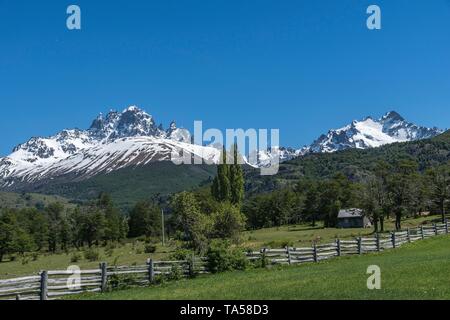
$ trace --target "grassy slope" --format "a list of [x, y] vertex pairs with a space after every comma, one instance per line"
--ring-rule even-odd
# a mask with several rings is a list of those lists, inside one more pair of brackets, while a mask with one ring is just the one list
[[[144, 253], [144, 245], [142, 241], [136, 244], [128, 243], [114, 249], [112, 255], [108, 255], [103, 248], [99, 248], [99, 261], [91, 262], [85, 259], [82, 251], [75, 251], [75, 249], [68, 253], [51, 254], [45, 255], [40, 255], [35, 262], [29, 255], [26, 259], [21, 257], [17, 257], [16, 261], [5, 261], [0, 264], [0, 279], [4, 279], [36, 274], [41, 270], [64, 270], [71, 265], [78, 265], [81, 269], [97, 268], [100, 261], [106, 262], [110, 265], [135, 265], [133, 264], [141, 265], [145, 264], [148, 258], [159, 259], [165, 258], [174, 251], [174, 246], [157, 246], [157, 251], [153, 254]], [[71, 258], [74, 252], [78, 253], [80, 260], [76, 262], [71, 262]], [[24, 264], [24, 259], [28, 262]]]
[[[318, 226], [314, 228], [308, 224], [292, 226], [286, 226], [262, 229], [244, 232], [243, 237], [244, 241], [244, 247], [252, 248], [273, 247], [279, 248], [285, 246], [287, 241], [292, 246], [301, 247], [310, 246], [314, 240], [320, 243], [328, 243], [333, 241], [337, 238], [345, 239], [359, 237], [369, 237], [373, 235], [373, 229], [361, 228], [347, 229], [323, 228], [319, 222]], [[416, 227], [424, 223], [430, 223], [435, 220], [439, 223], [440, 221], [438, 216], [427, 216], [429, 217], [409, 218], [402, 221], [402, 229]], [[387, 220], [385, 223], [385, 230], [394, 230], [394, 220]]]
[[[240, 299], [244, 300], [255, 299], [450, 299], [450, 249], [450, 239], [447, 235], [406, 245], [401, 248], [385, 252], [360, 256], [344, 257], [317, 264], [311, 264], [296, 266], [267, 269], [258, 269], [242, 272], [234, 272], [200, 277], [196, 279], [169, 283], [159, 287], [130, 289], [101, 295], [87, 295], [71, 298], [76, 299], [126, 299], [141, 300], [164, 299], [199, 299], [203, 300], [212, 299]], [[369, 265], [377, 265], [381, 268], [382, 278], [382, 290], [367, 290], [366, 283], [368, 277], [366, 270]]]

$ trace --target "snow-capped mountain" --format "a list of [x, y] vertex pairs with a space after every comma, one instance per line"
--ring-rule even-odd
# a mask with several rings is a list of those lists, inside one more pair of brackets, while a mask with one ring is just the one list
[[268, 167], [274, 163], [274, 157], [278, 157], [280, 163], [288, 161], [298, 157], [302, 155], [302, 149], [296, 150], [293, 148], [280, 147], [278, 148], [273, 148], [273, 150], [261, 150], [256, 152], [256, 161], [254, 160], [250, 161], [251, 163], [255, 162], [257, 167]]
[[391, 111], [379, 119], [375, 119], [368, 117], [360, 121], [354, 121], [350, 124], [339, 129], [331, 130], [325, 135], [321, 135], [316, 141], [297, 152], [298, 154], [317, 153], [330, 153], [351, 148], [364, 149], [378, 147], [397, 142], [403, 142], [419, 140], [434, 137], [444, 132], [437, 128], [429, 128], [416, 125], [407, 121], [395, 111]]
[[[161, 125], [157, 127], [152, 116], [135, 106], [131, 106], [120, 113], [116, 111], [110, 111], [105, 118], [101, 113], [93, 122], [89, 130], [91, 135], [101, 140], [111, 141], [125, 137], [144, 136], [167, 137]], [[173, 123], [175, 130], [177, 126]]]
[[[428, 128], [411, 123], [407, 121], [395, 111], [387, 112], [381, 119], [374, 119], [369, 116], [360, 121], [355, 120], [350, 124], [339, 129], [330, 130], [327, 134], [322, 135], [310, 145], [304, 147], [299, 149], [279, 147], [279, 156], [280, 162], [288, 161], [298, 157], [313, 153], [331, 153], [342, 150], [355, 148], [356, 149], [365, 149], [379, 147], [387, 144], [420, 140], [435, 137], [445, 131], [437, 128]], [[272, 161], [272, 156], [269, 151], [259, 151], [258, 158], [258, 166], [264, 166]]]
[[[147, 165], [157, 161], [171, 161], [174, 155], [185, 155], [198, 157], [208, 163], [220, 163], [222, 146], [200, 146], [191, 143], [190, 133], [186, 130], [178, 128], [174, 121], [166, 131], [162, 125], [157, 125], [153, 117], [137, 107], [132, 106], [121, 112], [111, 111], [105, 116], [101, 114], [95, 119], [87, 130], [74, 129], [62, 131], [52, 137], [35, 137], [16, 147], [11, 155], [0, 159], [0, 188], [17, 189], [30, 184], [65, 178], [70, 181], [80, 181], [101, 174], [128, 167]], [[418, 140], [433, 137], [444, 131], [438, 129], [422, 127], [408, 122], [393, 110], [379, 119], [368, 117], [360, 121], [354, 121], [345, 127], [335, 130], [331, 130], [325, 135], [320, 136], [314, 143], [299, 150], [281, 147], [268, 151], [254, 151], [243, 157], [246, 162], [254, 167], [268, 167], [275, 161], [283, 162], [310, 153], [332, 152], [352, 148], [363, 149], [377, 147], [391, 143]]]
[[157, 126], [152, 116], [137, 107], [132, 106], [122, 112], [112, 111], [105, 116], [101, 114], [93, 121], [89, 129], [85, 130], [74, 129], [70, 130], [65, 130], [51, 137], [34, 137], [27, 142], [16, 147], [11, 155], [0, 159], [0, 187], [7, 188], [15, 188], [21, 185], [70, 175], [72, 180], [82, 180], [101, 173], [108, 173], [112, 171], [131, 166], [145, 165], [157, 161], [171, 161], [173, 155], [191, 154], [211, 163], [218, 163], [220, 156], [220, 149], [190, 144], [190, 133], [186, 130], [177, 128], [175, 122], [171, 123], [169, 129], [164, 130], [162, 125]]

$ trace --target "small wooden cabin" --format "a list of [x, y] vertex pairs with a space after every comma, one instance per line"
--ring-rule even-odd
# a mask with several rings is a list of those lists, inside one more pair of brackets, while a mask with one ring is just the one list
[[352, 208], [350, 209], [343, 209], [339, 211], [338, 217], [337, 228], [367, 228], [372, 226], [371, 222], [363, 213], [363, 209]]

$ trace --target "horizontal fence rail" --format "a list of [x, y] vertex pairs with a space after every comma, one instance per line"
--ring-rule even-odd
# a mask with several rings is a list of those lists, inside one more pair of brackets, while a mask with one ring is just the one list
[[128, 285], [141, 286], [149, 285], [155, 282], [158, 277], [171, 275], [172, 273], [176, 273], [181, 277], [185, 277], [197, 274], [203, 274], [208, 273], [207, 266], [207, 261], [201, 257], [195, 257], [189, 260], [171, 261], [154, 261], [150, 258], [145, 265], [121, 266], [109, 266], [105, 263], [101, 263], [98, 269], [84, 270], [73, 269], [67, 270], [42, 271], [36, 276], [25, 277], [5, 280], [0, 280], [0, 300], [54, 300], [68, 295], [72, 295], [90, 292], [105, 292], [109, 286], [113, 287], [119, 283], [122, 282]]
[[247, 253], [248, 259], [252, 260], [265, 259], [268, 263], [273, 265], [280, 264], [296, 264], [306, 262], [316, 262], [340, 256], [351, 255], [358, 255], [373, 252], [378, 252], [399, 247], [405, 244], [435, 236], [449, 233], [448, 220], [444, 223], [440, 224], [434, 224], [431, 226], [422, 226], [417, 228], [409, 229], [405, 231], [393, 232], [389, 234], [377, 234], [371, 238], [358, 238], [350, 240], [343, 240], [337, 239], [334, 243], [322, 244], [315, 244], [310, 248], [303, 248], [287, 247], [283, 249], [276, 249], [264, 248], [257, 252], [251, 251]]
[[[187, 277], [192, 275], [209, 273], [206, 258], [202, 257], [193, 257], [189, 260], [169, 261], [156, 261], [148, 259], [146, 265], [120, 266], [109, 266], [105, 263], [101, 263], [98, 269], [84, 270], [63, 270], [41, 271], [38, 275], [4, 280], [0, 280], [0, 300], [54, 300], [64, 296], [92, 292], [105, 292], [108, 287], [113, 287], [122, 281], [128, 285], [143, 286], [152, 284], [160, 277], [176, 274], [181, 277]], [[378, 252], [399, 247], [405, 244], [435, 236], [449, 233], [448, 220], [444, 223], [418, 227], [388, 234], [378, 234], [370, 238], [358, 238], [350, 240], [343, 240], [337, 239], [334, 243], [322, 244], [314, 244], [310, 247], [289, 247], [278, 249], [264, 248], [258, 251], [250, 251], [245, 254], [250, 261], [266, 261], [270, 265], [290, 265], [311, 262], [318, 262], [341, 256], [352, 255], [359, 255], [372, 252]]]
[[40, 282], [42, 278], [39, 276], [28, 276], [30, 277], [15, 278], [17, 279], [0, 280], [0, 300], [15, 300], [19, 297], [24, 300], [36, 300], [40, 298], [41, 286]]

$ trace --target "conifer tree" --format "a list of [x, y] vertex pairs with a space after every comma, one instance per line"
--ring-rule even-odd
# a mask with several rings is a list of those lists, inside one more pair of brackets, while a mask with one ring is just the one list
[[231, 191], [229, 175], [230, 169], [229, 171], [229, 166], [227, 163], [226, 152], [225, 147], [222, 152], [221, 162], [218, 166], [217, 171], [217, 175], [213, 182], [212, 193], [213, 197], [218, 201], [229, 201], [231, 196]]
[[234, 160], [233, 164], [230, 167], [230, 179], [231, 203], [235, 205], [241, 205], [244, 195], [244, 180], [243, 171], [240, 164], [238, 162], [238, 149], [236, 143], [233, 148], [233, 152]]

